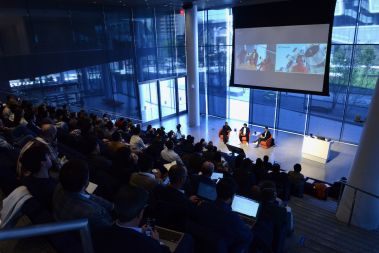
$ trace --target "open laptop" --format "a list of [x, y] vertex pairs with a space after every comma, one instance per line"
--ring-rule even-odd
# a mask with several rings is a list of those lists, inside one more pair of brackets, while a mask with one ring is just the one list
[[251, 199], [238, 195], [236, 195], [233, 200], [232, 205], [232, 209], [233, 211], [238, 213], [245, 222], [252, 226], [256, 223], [257, 216], [259, 209], [260, 204], [257, 202]]
[[223, 173], [213, 172], [211, 176], [211, 179], [214, 180], [218, 180], [223, 178]]
[[246, 155], [243, 149], [239, 147], [228, 144], [226, 144], [227, 147], [230, 152], [231, 152], [232, 156], [236, 156], [240, 154], [244, 155], [246, 158]]
[[202, 199], [209, 200], [207, 201], [212, 201], [216, 200], [217, 196], [216, 188], [215, 185], [208, 184], [200, 182], [198, 186], [197, 195], [199, 197]]
[[158, 231], [159, 235], [160, 241], [170, 249], [170, 252], [175, 252], [175, 251], [182, 239], [184, 235], [184, 233], [176, 231], [161, 227], [157, 226], [155, 226], [155, 229]]

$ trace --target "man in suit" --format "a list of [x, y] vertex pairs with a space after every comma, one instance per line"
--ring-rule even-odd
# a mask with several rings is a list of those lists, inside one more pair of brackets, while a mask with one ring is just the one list
[[258, 147], [261, 141], [265, 141], [271, 137], [271, 133], [269, 131], [267, 126], [266, 126], [263, 133], [260, 135], [258, 139], [253, 142], [253, 143]]
[[192, 209], [195, 206], [190, 202], [197, 202], [198, 198], [195, 196], [187, 197], [182, 189], [187, 179], [187, 171], [185, 167], [178, 165], [174, 165], [168, 170], [169, 178], [170, 182], [168, 186], [158, 186], [153, 190], [152, 195], [152, 205], [153, 211], [156, 215], [157, 224], [161, 226], [180, 231], [185, 231], [187, 222]]
[[199, 237], [203, 240], [203, 244], [207, 247], [206, 252], [245, 252], [249, 246], [252, 239], [252, 234], [249, 227], [240, 217], [237, 213], [233, 212], [231, 206], [238, 186], [232, 178], [222, 178], [218, 183], [216, 187], [217, 195], [216, 201], [212, 202], [203, 202], [196, 208], [192, 218], [194, 225], [191, 227], [195, 228], [192, 232], [196, 238]]
[[186, 192], [188, 196], [195, 195], [197, 194], [199, 185], [201, 183], [215, 187], [216, 187], [216, 182], [211, 179], [214, 169], [214, 165], [212, 162], [206, 161], [202, 163], [201, 167], [200, 174], [195, 174], [190, 176], [190, 181], [188, 185], [188, 188]]
[[85, 190], [89, 182], [89, 171], [87, 163], [81, 160], [70, 159], [61, 169], [59, 177], [60, 184], [55, 189], [53, 197], [53, 209], [55, 218], [60, 221], [72, 220], [76, 219], [87, 218], [92, 229], [95, 228], [104, 226], [108, 226], [112, 224], [111, 212], [113, 208], [113, 205], [104, 199], [88, 193]]
[[221, 134], [223, 137], [223, 142], [226, 144], [227, 143], [229, 138], [229, 134], [232, 130], [228, 124], [228, 122], [225, 122], [225, 125], [222, 127]]
[[239, 138], [242, 143], [242, 137], [246, 137], [247, 144], [248, 142], [249, 144], [250, 130], [246, 123], [244, 123], [243, 127], [240, 129], [239, 134]]
[[148, 193], [141, 188], [133, 187], [126, 187], [121, 189], [116, 198], [115, 205], [115, 210], [117, 218], [116, 222], [112, 226], [99, 229], [94, 233], [94, 246], [96, 253], [119, 252], [128, 252], [132, 253], [147, 252], [169, 252], [168, 247], [160, 245], [159, 240], [159, 235], [155, 229], [145, 225], [139, 227], [148, 201]]

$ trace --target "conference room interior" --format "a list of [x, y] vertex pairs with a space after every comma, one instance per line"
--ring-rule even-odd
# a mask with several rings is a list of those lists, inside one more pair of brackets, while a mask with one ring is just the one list
[[[219, 131], [226, 121], [232, 128], [229, 144], [242, 148], [248, 158], [254, 161], [268, 154], [271, 163], [279, 163], [281, 169], [287, 172], [293, 170], [293, 165], [300, 162], [304, 176], [331, 185], [343, 178], [348, 178], [358, 149], [379, 75], [379, 2], [374, 0], [336, 0], [330, 43], [330, 63], [328, 75], [328, 93], [322, 94], [285, 90], [261, 89], [257, 87], [238, 87], [230, 83], [233, 67], [233, 6], [251, 6], [285, 1], [258, 0], [226, 1], [196, 1], [197, 6], [199, 111], [201, 123], [197, 126], [190, 126], [188, 82], [186, 48], [186, 1], [136, 0], [27, 1], [5, 1], [0, 2], [0, 96], [3, 103], [10, 94], [37, 105], [41, 103], [57, 107], [66, 106], [71, 111], [85, 110], [100, 116], [106, 114], [114, 120], [123, 117], [141, 125], [143, 130], [149, 125], [155, 128], [164, 127], [167, 131], [176, 129], [177, 124], [181, 124], [182, 134], [194, 136], [197, 143], [202, 138], [213, 143], [222, 153], [229, 154], [228, 148], [219, 137]], [[325, 164], [302, 158], [303, 138], [310, 135], [320, 137], [330, 142], [329, 158]], [[252, 142], [263, 130], [268, 127], [275, 140], [275, 145], [267, 149], [254, 146]], [[248, 144], [240, 144], [238, 133], [245, 122], [254, 134]]]

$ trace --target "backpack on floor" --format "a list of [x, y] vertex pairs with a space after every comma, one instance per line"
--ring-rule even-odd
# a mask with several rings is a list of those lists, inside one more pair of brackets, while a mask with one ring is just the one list
[[328, 190], [327, 186], [323, 183], [314, 183], [313, 190], [314, 188], [314, 196], [319, 199], [324, 200], [326, 200], [328, 196]]

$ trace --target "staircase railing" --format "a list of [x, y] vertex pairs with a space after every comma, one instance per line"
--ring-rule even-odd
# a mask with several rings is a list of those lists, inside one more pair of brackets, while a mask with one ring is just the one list
[[379, 200], [379, 196], [359, 188], [355, 186], [349, 184], [343, 181], [340, 181], [344, 186], [343, 190], [341, 187], [338, 201], [338, 206], [342, 197], [343, 192], [346, 188], [347, 187], [351, 188], [354, 190], [352, 204], [350, 210], [349, 218], [348, 222], [348, 226], [350, 226], [354, 211], [356, 200], [357, 192], [363, 193], [370, 196], [375, 198]]
[[89, 231], [88, 220], [86, 219], [81, 219], [79, 220], [71, 221], [38, 225], [9, 229], [0, 230], [0, 241], [25, 238], [37, 236], [48, 235], [53, 234], [70, 231], [79, 230], [82, 243], [83, 253], [93, 253], [93, 248], [91, 236]]

